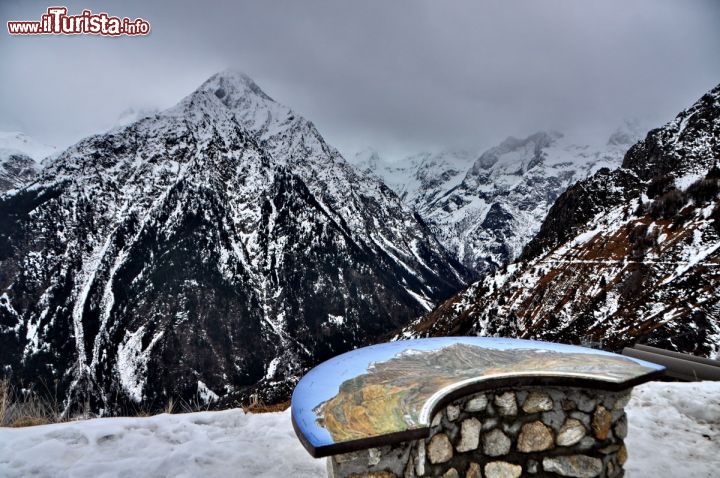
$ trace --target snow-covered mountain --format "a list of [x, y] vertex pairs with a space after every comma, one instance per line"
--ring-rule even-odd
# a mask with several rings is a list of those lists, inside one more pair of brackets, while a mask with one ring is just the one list
[[427, 152], [419, 153], [393, 160], [385, 157], [373, 149], [365, 149], [355, 154], [352, 158], [352, 163], [363, 172], [373, 174], [379, 177], [411, 207], [422, 214], [427, 206], [446, 194], [461, 183], [466, 173], [476, 158], [476, 154], [469, 151], [459, 150], [449, 150], [433, 153]]
[[361, 152], [354, 157], [354, 163], [358, 168], [378, 175], [415, 210], [431, 228], [441, 242], [464, 265], [479, 274], [490, 272], [518, 257], [525, 245], [538, 231], [542, 222], [556, 198], [570, 185], [593, 174], [601, 168], [618, 166], [628, 148], [640, 137], [636, 123], [628, 122], [605, 141], [592, 145], [576, 143], [555, 132], [540, 132], [523, 139], [510, 137], [476, 157], [466, 152], [423, 153], [396, 161], [387, 161], [371, 150]]
[[159, 409], [172, 397], [202, 400], [237, 397], [258, 390], [267, 401], [285, 397], [295, 378], [309, 366], [401, 326], [458, 290], [465, 281], [467, 271], [448, 254], [407, 206], [380, 181], [357, 172], [325, 141], [310, 122], [268, 97], [249, 77], [232, 71], [215, 75], [175, 107], [110, 132], [85, 139], [60, 154], [30, 186], [0, 198], [0, 361], [17, 379], [57, 384], [69, 407], [87, 400], [109, 413], [133, 401]]
[[468, 334], [514, 336], [572, 343], [581, 341], [602, 342], [604, 347], [616, 350], [638, 341], [695, 354], [718, 357], [720, 349], [720, 276], [717, 271], [720, 259], [720, 113], [720, 85], [663, 127], [652, 130], [626, 153], [621, 168], [605, 169], [567, 189], [555, 202], [537, 234], [524, 250], [520, 260], [475, 284], [405, 330], [405, 336]]
[[28, 184], [34, 180], [41, 165], [42, 160], [56, 152], [55, 148], [42, 143], [21, 132], [0, 132], [0, 193], [12, 189], [16, 189]]

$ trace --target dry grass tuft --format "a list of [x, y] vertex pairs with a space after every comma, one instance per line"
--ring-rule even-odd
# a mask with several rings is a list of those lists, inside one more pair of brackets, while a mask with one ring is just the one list
[[271, 405], [267, 405], [261, 402], [256, 403], [248, 405], [243, 405], [242, 408], [245, 413], [268, 413], [279, 412], [287, 410], [290, 406], [291, 401], [287, 401], [276, 404]]
[[52, 421], [45, 417], [36, 417], [26, 416], [24, 417], [20, 417], [14, 420], [9, 426], [15, 428], [35, 426], [48, 424], [56, 422]]
[[[79, 420], [93, 418], [94, 414], [90, 413], [90, 405], [86, 402], [84, 408], [78, 415], [71, 417], [61, 415], [62, 409], [54, 393], [46, 386], [45, 393], [40, 393], [32, 387], [24, 388], [15, 386], [7, 379], [0, 379], [0, 427], [25, 427], [57, 423], [69, 420]], [[201, 403], [200, 399], [187, 401], [170, 397], [164, 408], [164, 413], [189, 413], [210, 410], [211, 404]], [[254, 394], [248, 404], [239, 404], [244, 412], [253, 414], [279, 412], [286, 410], [290, 407], [290, 401], [270, 405], [266, 404]], [[124, 416], [147, 417], [154, 415], [146, 408], [138, 406], [125, 410]]]
[[165, 413], [170, 414], [174, 413], [177, 405], [177, 403], [174, 398], [175, 397], [170, 397], [167, 404], [166, 405], [165, 409]]
[[5, 422], [5, 419], [10, 402], [9, 392], [10, 388], [9, 384], [7, 380], [0, 380], [0, 426], [4, 426]]
[[52, 399], [50, 395], [43, 397], [32, 389], [17, 389], [6, 379], [1, 379], [0, 384], [0, 426], [11, 427], [22, 427], [48, 424], [60, 421], [59, 407], [56, 400]]

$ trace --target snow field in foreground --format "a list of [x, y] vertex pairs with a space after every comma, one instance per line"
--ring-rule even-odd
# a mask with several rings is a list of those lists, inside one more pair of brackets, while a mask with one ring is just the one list
[[[17, 429], [0, 428], [0, 476], [5, 477], [221, 477], [259, 477], [298, 478], [326, 476], [325, 459], [314, 459], [302, 448], [293, 431], [289, 412], [252, 415], [235, 410], [172, 415], [165, 414], [144, 418], [107, 418]], [[677, 476], [710, 478], [720, 476], [720, 382], [682, 383], [657, 382], [636, 387], [628, 407], [629, 433], [626, 442], [630, 457], [626, 465], [626, 476], [633, 478]]]
[[720, 382], [673, 383], [669, 382], [652, 382], [636, 387], [633, 391], [633, 396], [627, 408], [629, 431], [625, 442], [628, 449], [629, 459], [625, 466], [626, 477], [635, 478], [686, 477], [699, 478], [716, 478], [720, 476]]

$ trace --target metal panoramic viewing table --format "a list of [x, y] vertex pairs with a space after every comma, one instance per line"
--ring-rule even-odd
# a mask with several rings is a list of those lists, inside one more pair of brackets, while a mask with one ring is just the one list
[[481, 391], [511, 386], [558, 386], [620, 391], [663, 376], [664, 367], [641, 360], [583, 347], [516, 339], [466, 337], [446, 337], [392, 342], [357, 349], [329, 360], [312, 369], [297, 385], [292, 398], [292, 418], [297, 436], [312, 456], [320, 457], [345, 453], [427, 437], [434, 412], [457, 398]]

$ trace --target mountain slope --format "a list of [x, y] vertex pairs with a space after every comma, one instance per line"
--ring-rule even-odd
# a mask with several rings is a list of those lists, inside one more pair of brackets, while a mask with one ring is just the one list
[[0, 360], [17, 378], [58, 384], [69, 408], [89, 399], [94, 407], [110, 413], [133, 402], [160, 409], [172, 396], [201, 402], [223, 396], [228, 400], [259, 390], [266, 400], [282, 399], [303, 369], [408, 322], [463, 286], [465, 270], [448, 256], [423, 224], [383, 184], [358, 174], [335, 150], [327, 145], [311, 123], [270, 99], [248, 77], [231, 71], [216, 75], [173, 108], [102, 135], [91, 137], [69, 148], [48, 166], [35, 184], [0, 199], [0, 218], [10, 225], [0, 235]]
[[605, 169], [571, 187], [556, 201], [537, 235], [525, 250], [521, 260], [475, 284], [405, 330], [405, 336], [443, 335], [452, 333], [515, 336], [574, 343], [581, 341], [602, 342], [606, 348], [617, 350], [628, 344], [640, 341], [667, 348], [716, 357], [720, 351], [720, 275], [716, 272], [720, 262], [720, 172], [715, 165], [720, 155], [720, 90], [718, 86], [670, 123], [652, 131], [626, 153], [622, 168], [612, 171]]

